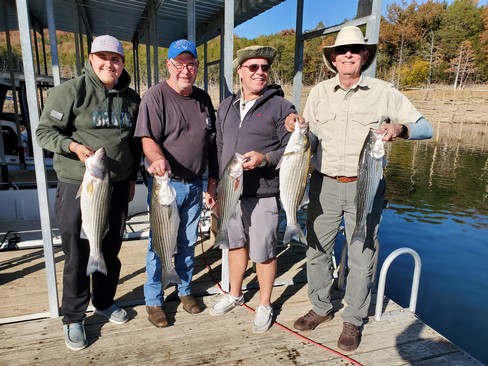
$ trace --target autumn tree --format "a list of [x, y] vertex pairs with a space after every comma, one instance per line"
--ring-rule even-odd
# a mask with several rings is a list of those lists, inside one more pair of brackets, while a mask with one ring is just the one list
[[475, 60], [475, 54], [472, 48], [471, 42], [468, 40], [464, 40], [461, 44], [457, 51], [457, 57], [453, 58], [450, 63], [451, 67], [446, 71], [453, 73], [455, 76], [453, 85], [454, 89], [460, 89], [464, 87], [469, 77], [473, 75], [476, 71]]

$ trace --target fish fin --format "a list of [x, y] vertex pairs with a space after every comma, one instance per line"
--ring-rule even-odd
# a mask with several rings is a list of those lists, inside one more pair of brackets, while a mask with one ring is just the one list
[[83, 227], [82, 225], [80, 233], [80, 238], [83, 239], [88, 240], [88, 237]]
[[87, 183], [86, 188], [86, 192], [91, 195], [93, 194], [95, 187], [94, 189], [94, 184], [93, 180], [91, 180]]
[[282, 165], [284, 162], [285, 158], [285, 154], [283, 154], [278, 163], [276, 167], [276, 170], [280, 169]]
[[163, 290], [172, 284], [180, 284], [181, 280], [174, 267], [173, 266], [170, 268], [162, 274], [163, 279], [162, 288]]
[[229, 249], [229, 245], [228, 232], [226, 231], [219, 231], [217, 234], [213, 247], [215, 249], [219, 248], [222, 249]]
[[301, 244], [307, 244], [307, 241], [302, 229], [301, 230], [301, 226], [297, 223], [298, 224], [287, 225], [285, 231], [283, 240], [283, 244], [285, 245], [290, 244], [293, 240]]
[[103, 255], [96, 256], [91, 254], [90, 254], [87, 266], [86, 273], [87, 276], [90, 276], [92, 273], [97, 272], [104, 273], [102, 274], [107, 275], [107, 270]]
[[82, 192], [83, 188], [83, 184], [81, 184], [77, 192], [75, 199], [77, 199], [81, 197]]
[[234, 191], [237, 191], [240, 185], [240, 178], [236, 178], [234, 184]]
[[309, 194], [307, 190], [305, 190], [304, 194], [300, 203], [298, 207], [300, 208], [298, 209], [305, 209], [307, 205], [308, 205], [310, 201], [309, 196]]

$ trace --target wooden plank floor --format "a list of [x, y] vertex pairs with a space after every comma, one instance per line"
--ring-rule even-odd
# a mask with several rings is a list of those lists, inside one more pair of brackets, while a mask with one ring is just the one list
[[[247, 273], [245, 297], [247, 306], [240, 307], [221, 317], [210, 317], [207, 309], [201, 314], [191, 315], [183, 311], [173, 289], [168, 289], [165, 307], [172, 325], [168, 328], [158, 329], [149, 324], [143, 303], [143, 284], [145, 280], [145, 262], [146, 240], [124, 241], [120, 256], [123, 264], [116, 300], [124, 306], [131, 319], [126, 325], [116, 325], [105, 321], [99, 316], [89, 311], [85, 323], [90, 347], [78, 352], [69, 351], [64, 344], [61, 318], [46, 318], [26, 320], [30, 317], [39, 317], [48, 312], [47, 291], [42, 249], [26, 249], [0, 252], [0, 289], [2, 297], [0, 306], [0, 365], [150, 365], [154, 364], [179, 365], [348, 365], [355, 364], [335, 353], [337, 339], [342, 329], [342, 292], [333, 290], [334, 307], [338, 312], [333, 320], [309, 332], [296, 332], [292, 330], [294, 321], [310, 309], [307, 293], [304, 251], [302, 247], [280, 248], [277, 285], [272, 293], [276, 322], [268, 332], [259, 335], [252, 332], [253, 309], [258, 303], [256, 276], [250, 265]], [[384, 312], [403, 315], [379, 322], [374, 321], [375, 295], [368, 320], [364, 328], [362, 342], [359, 348], [347, 355], [362, 365], [482, 365], [477, 361], [463, 352], [417, 318], [389, 300], [384, 301]], [[219, 250], [211, 250], [210, 240], [204, 240], [196, 249], [196, 267], [193, 287], [199, 301], [208, 309], [215, 303], [220, 295], [215, 282], [220, 280], [221, 254]], [[55, 253], [58, 288], [61, 289], [61, 275], [64, 256], [60, 248], [56, 246]]]

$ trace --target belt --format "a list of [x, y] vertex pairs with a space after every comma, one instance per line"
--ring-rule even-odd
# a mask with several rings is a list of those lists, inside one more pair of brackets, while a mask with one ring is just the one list
[[200, 179], [203, 177], [201, 176], [202, 175], [191, 178], [182, 178], [178, 176], [174, 175], [171, 177], [171, 181], [177, 182], [181, 182], [185, 184], [190, 183], [198, 179]]
[[357, 181], [357, 176], [352, 177], [342, 176], [330, 176], [323, 174], [322, 175], [328, 178], [333, 179], [340, 183], [348, 183]]

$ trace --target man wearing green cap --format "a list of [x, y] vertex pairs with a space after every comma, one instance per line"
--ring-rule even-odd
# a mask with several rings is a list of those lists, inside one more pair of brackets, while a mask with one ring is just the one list
[[[270, 68], [277, 52], [273, 47], [263, 46], [251, 46], [237, 51], [233, 65], [238, 74], [240, 87], [239, 92], [224, 100], [220, 105], [217, 116], [217, 148], [221, 175], [228, 163], [236, 152], [244, 156], [243, 191], [236, 209], [228, 224], [228, 245], [220, 247], [229, 251], [230, 292], [222, 296], [219, 302], [210, 309], [210, 315], [215, 316], [223, 315], [235, 307], [244, 303], [242, 284], [249, 259], [256, 263], [256, 269], [260, 291], [259, 302], [252, 326], [253, 332], [260, 333], [267, 331], [273, 322], [273, 310], [271, 304], [271, 296], [277, 269], [276, 249], [279, 206], [279, 172], [276, 167], [283, 154], [290, 136], [284, 126], [286, 116], [295, 111], [293, 105], [283, 98], [283, 92], [278, 85], [268, 85]], [[218, 182], [217, 177], [210, 176], [209, 189], [215, 191]], [[207, 204], [212, 205], [216, 202], [208, 201]], [[217, 205], [221, 198], [217, 195]]]
[[[356, 194], [359, 158], [365, 139], [371, 129], [380, 130], [385, 133], [383, 140], [388, 141], [400, 138], [413, 140], [430, 138], [433, 132], [430, 124], [403, 95], [389, 83], [362, 74], [373, 62], [377, 53], [377, 45], [366, 43], [360, 28], [348, 26], [341, 29], [333, 46], [323, 47], [323, 55], [326, 66], [337, 75], [333, 78], [319, 83], [310, 91], [301, 122], [309, 125], [313, 156], [311, 162], [314, 169], [310, 180], [307, 240], [307, 264], [308, 294], [313, 307], [308, 313], [296, 320], [294, 327], [299, 330], [311, 330], [320, 324], [333, 318], [333, 307], [330, 300], [330, 291], [333, 281], [331, 270], [333, 247], [339, 226], [343, 219], [348, 247], [348, 265], [349, 269], [345, 298], [346, 305], [342, 315], [343, 321], [343, 331], [338, 340], [338, 348], [347, 351], [354, 351], [360, 345], [363, 319], [367, 317], [370, 303], [372, 274], [377, 247], [378, 230], [385, 201], [385, 179], [381, 180], [374, 200], [372, 212], [368, 213], [366, 240], [352, 240], [356, 219]], [[293, 132], [296, 115], [290, 115], [286, 121], [286, 128]]]

